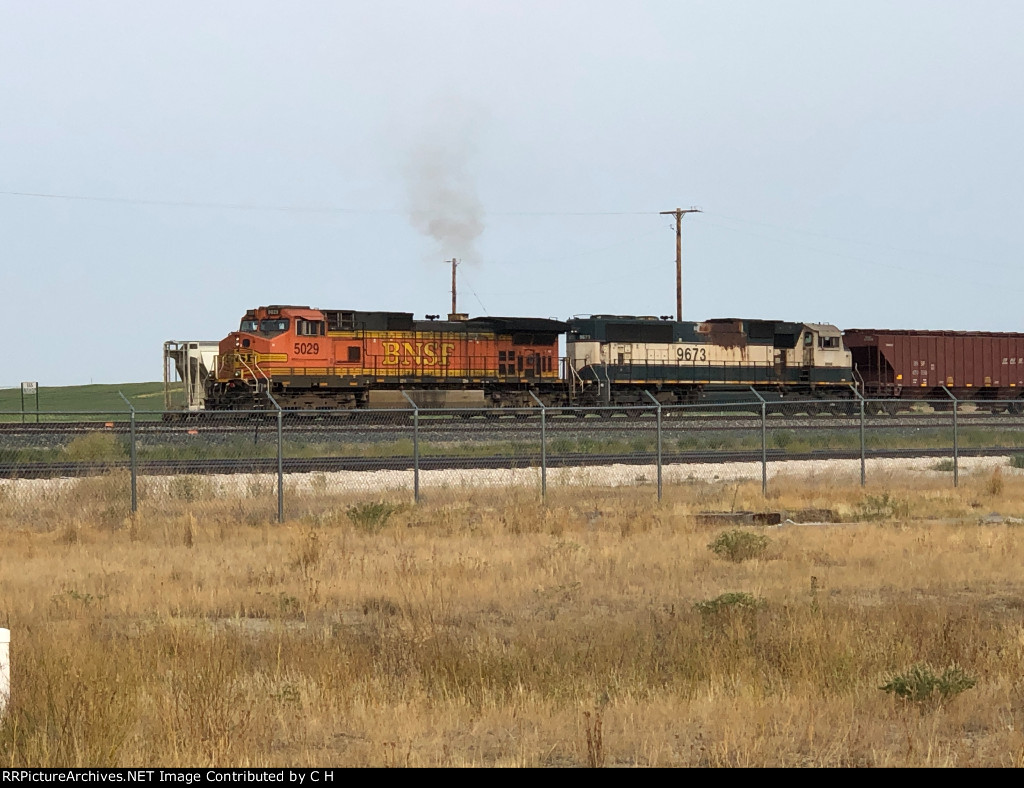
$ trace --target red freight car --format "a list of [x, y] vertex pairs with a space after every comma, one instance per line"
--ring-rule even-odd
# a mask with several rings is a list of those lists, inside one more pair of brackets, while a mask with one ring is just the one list
[[947, 397], [944, 386], [959, 399], [979, 401], [992, 400], [1015, 400], [1024, 397], [1024, 333], [1009, 333], [850, 329], [843, 332], [843, 342], [852, 355], [855, 377], [862, 386], [864, 396], [907, 399], [942, 399]]

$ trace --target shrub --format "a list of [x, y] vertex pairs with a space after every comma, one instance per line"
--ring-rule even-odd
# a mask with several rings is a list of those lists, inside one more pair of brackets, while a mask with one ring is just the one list
[[188, 502], [193, 502], [210, 496], [212, 485], [210, 481], [202, 476], [190, 475], [178, 475], [171, 477], [168, 483], [168, 493], [171, 498]]
[[893, 497], [887, 492], [880, 495], [867, 495], [858, 507], [859, 516], [865, 520], [875, 521], [904, 518], [910, 514], [910, 506], [906, 501]]
[[793, 441], [794, 437], [794, 433], [790, 431], [775, 431], [772, 436], [772, 442], [776, 448], [785, 450]]
[[763, 601], [746, 592], [727, 592], [713, 599], [702, 601], [695, 604], [693, 608], [705, 618], [715, 617], [725, 613], [748, 611], [754, 611], [762, 605]]
[[68, 443], [64, 450], [69, 460], [77, 462], [102, 461], [112, 461], [124, 459], [128, 453], [126, 447], [116, 435], [104, 432], [94, 431], [76, 437]]
[[901, 674], [894, 674], [880, 689], [907, 701], [923, 704], [944, 702], [969, 689], [976, 685], [976, 678], [970, 676], [961, 668], [955, 664], [945, 669], [941, 675], [937, 675], [929, 665], [918, 664]]
[[357, 529], [369, 533], [376, 533], [383, 529], [390, 517], [401, 509], [400, 505], [384, 502], [370, 502], [353, 505], [346, 510], [347, 515]]
[[1011, 466], [1015, 468], [1024, 468], [1024, 454], [1016, 454], [1011, 456], [1010, 461]]
[[932, 465], [932, 470], [947, 472], [952, 472], [954, 469], [954, 460], [946, 458], [939, 461]]
[[769, 541], [765, 535], [736, 529], [721, 534], [708, 545], [708, 549], [717, 555], [730, 561], [739, 562], [749, 559], [761, 557], [767, 549]]

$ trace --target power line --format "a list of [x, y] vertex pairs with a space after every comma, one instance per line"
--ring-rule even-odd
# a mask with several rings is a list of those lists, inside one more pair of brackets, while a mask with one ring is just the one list
[[[863, 239], [859, 239], [817, 232], [800, 228], [783, 226], [761, 221], [738, 218], [712, 212], [705, 214], [708, 216], [742, 224], [754, 225], [775, 230], [814, 237], [830, 241], [873, 248], [886, 251], [924, 257], [940, 257], [951, 260], [973, 264], [982, 264], [979, 260], [959, 255], [949, 254], [945, 252], [894, 246]], [[751, 236], [776, 240], [768, 236], [753, 233], [713, 222], [702, 222], [705, 224], [747, 234]], [[1018, 270], [1018, 266], [997, 264], [995, 266], [1009, 270]], [[789, 243], [779, 240], [780, 243]]]
[[109, 197], [47, 193], [7, 191], [0, 191], [0, 195], [22, 197], [90, 202], [184, 208], [197, 208], [307, 213], [406, 213], [395, 209], [356, 209], [337, 207], [291, 206], [185, 201], [179, 201]]
[[[404, 215], [409, 211], [395, 208], [357, 208], [333, 206], [308, 206], [210, 202], [204, 201], [181, 201], [138, 198], [125, 198], [89, 195], [15, 191], [1, 190], [0, 195], [15, 197], [147, 206], [182, 208], [300, 213], [381, 214]], [[656, 215], [656, 211], [487, 211], [486, 215], [511, 217], [518, 216], [530, 217], [535, 216], [633, 216]]]

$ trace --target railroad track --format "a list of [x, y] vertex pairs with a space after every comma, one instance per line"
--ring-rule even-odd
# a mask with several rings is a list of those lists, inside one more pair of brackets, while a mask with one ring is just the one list
[[[276, 473], [278, 466], [276, 458], [261, 459], [139, 460], [136, 473], [147, 476]], [[130, 471], [130, 461], [121, 460], [110, 462], [81, 461], [74, 462], [0, 463], [0, 478], [9, 479], [67, 478], [95, 476], [119, 470]], [[315, 458], [283, 458], [282, 469], [285, 474], [351, 471], [412, 471], [412, 457], [319, 457]], [[539, 453], [525, 455], [472, 457], [456, 456], [428, 456], [419, 458], [420, 470], [510, 469], [540, 467], [541, 461]], [[655, 465], [655, 454], [613, 454], [559, 453], [547, 455], [547, 468], [588, 467], [615, 465]], [[663, 452], [663, 464], [719, 464], [733, 462], [761, 462], [761, 450], [746, 451], [709, 451]], [[860, 459], [860, 451], [831, 449], [789, 453], [780, 449], [771, 449], [766, 452], [767, 461]], [[950, 458], [950, 448], [932, 449], [869, 449], [865, 453], [866, 458]], [[1004, 456], [1015, 451], [1004, 447], [959, 449], [961, 457]]]
[[[215, 435], [248, 434], [269, 435], [277, 432], [276, 416], [270, 415], [263, 418], [176, 424], [152, 421], [137, 421], [135, 429], [138, 436], [167, 435]], [[411, 436], [413, 427], [412, 419], [381, 421], [365, 419], [315, 421], [307, 419], [290, 419], [286, 417], [282, 425], [283, 434], [294, 435], [398, 434]], [[495, 419], [471, 418], [438, 419], [420, 418], [419, 434], [530, 434], [540, 428], [540, 416], [531, 416], [525, 419], [505, 418]], [[86, 422], [0, 423], [0, 442], [6, 436], [15, 437], [73, 435], [101, 432], [127, 436], [131, 431], [130, 422]], [[652, 414], [637, 418], [585, 419], [549, 416], [545, 422], [548, 432], [649, 432], [656, 429], [656, 419]], [[662, 430], [668, 431], [761, 429], [761, 418], [753, 415], [704, 415], [662, 419]], [[840, 416], [787, 417], [771, 414], [766, 421], [767, 429], [830, 430], [854, 429], [859, 427], [860, 417]], [[912, 414], [870, 416], [865, 419], [865, 427], [872, 429], [914, 428], [949, 428], [952, 423], [952, 413], [940, 414]], [[997, 414], [959, 413], [958, 427], [982, 426], [1024, 429], [1024, 416]]]

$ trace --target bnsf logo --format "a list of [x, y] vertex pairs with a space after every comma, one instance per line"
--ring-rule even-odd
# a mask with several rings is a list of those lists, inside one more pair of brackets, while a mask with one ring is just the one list
[[455, 344], [435, 341], [394, 342], [387, 341], [381, 343], [383, 352], [383, 358], [381, 363], [385, 366], [405, 367], [420, 366], [439, 366], [444, 367], [449, 365], [451, 356], [455, 349]]

